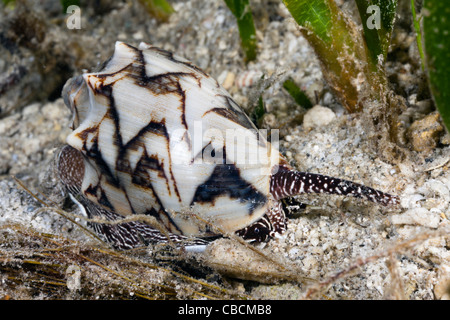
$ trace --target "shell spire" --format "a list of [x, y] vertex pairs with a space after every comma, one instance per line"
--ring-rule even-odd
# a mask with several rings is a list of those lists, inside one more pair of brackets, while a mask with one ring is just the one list
[[398, 197], [351, 181], [345, 180], [323, 175], [296, 171], [280, 166], [278, 171], [271, 178], [270, 190], [275, 199], [278, 200], [288, 197], [306, 193], [322, 193], [342, 195], [350, 195], [359, 198], [364, 198], [368, 200], [385, 206], [392, 205], [396, 205], [400, 202]]

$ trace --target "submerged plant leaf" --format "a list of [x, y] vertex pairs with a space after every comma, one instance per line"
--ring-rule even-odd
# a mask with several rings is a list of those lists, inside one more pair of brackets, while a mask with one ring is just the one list
[[377, 66], [380, 54], [385, 61], [388, 50], [394, 23], [397, 4], [398, 0], [356, 0], [356, 2], [361, 19], [365, 38], [370, 55], [372, 67], [375, 69]]
[[313, 105], [305, 93], [297, 86], [293, 80], [289, 78], [283, 83], [283, 87], [293, 98], [297, 104], [305, 108], [306, 109], [312, 108]]
[[144, 7], [148, 13], [157, 19], [161, 21], [166, 21], [168, 20], [170, 15], [175, 11], [170, 4], [170, 3], [165, 0], [139, 0], [139, 1]]
[[264, 116], [266, 114], [266, 110], [264, 101], [262, 95], [261, 95], [258, 100], [258, 101], [257, 105], [253, 108], [252, 112], [250, 115], [250, 117], [252, 121], [258, 129], [260, 127]]
[[416, 33], [416, 40], [421, 60], [421, 66], [423, 71], [425, 68], [425, 59], [423, 50], [422, 39], [420, 23], [420, 19], [417, 17], [416, 13], [415, 4], [414, 0], [411, 0], [411, 9], [413, 17], [413, 22]]
[[242, 47], [244, 51], [246, 61], [250, 61], [256, 58], [257, 49], [256, 32], [254, 24], [253, 17], [249, 4], [249, 0], [224, 0], [226, 4], [232, 13], [236, 18], [241, 40]]
[[69, 7], [73, 5], [80, 6], [80, 0], [60, 0], [61, 4], [63, 7], [63, 11], [64, 13], [67, 12], [68, 7]]
[[430, 89], [436, 106], [439, 111], [447, 129], [450, 129], [450, 42], [448, 41], [450, 29], [450, 7], [446, 1], [436, 0], [426, 0], [424, 4], [423, 32], [426, 62]]
[[[364, 77], [377, 82], [376, 77], [369, 77], [369, 73], [367, 61], [367, 52], [362, 35], [354, 22], [341, 12], [333, 0], [282, 0], [300, 27], [303, 35], [314, 49], [321, 63], [324, 77], [330, 87], [346, 109], [350, 112], [356, 112], [361, 110], [361, 95], [362, 87], [360, 83], [364, 84], [368, 82], [357, 77]], [[365, 92], [362, 96], [368, 96]]]
[[326, 42], [330, 42], [330, 32], [332, 20], [331, 11], [327, 4], [327, 1], [321, 0], [304, 1], [304, 0], [297, 1], [287, 0], [282, 0], [298, 24], [307, 28], [314, 32], [320, 39]]
[[15, 0], [2, 0], [2, 4], [3, 3], [5, 7], [11, 4], [11, 6], [14, 6], [15, 4]]
[[[388, 159], [392, 159], [403, 153], [398, 146], [402, 144], [401, 123], [398, 119], [398, 115], [406, 106], [389, 87], [382, 59], [387, 53], [393, 26], [396, 6], [398, 0], [356, 0], [363, 12], [362, 22], [367, 23], [365, 15], [371, 4], [377, 3], [379, 7], [372, 7], [368, 14], [373, 14], [373, 8], [380, 9], [377, 16], [378, 20], [370, 21], [380, 27], [374, 30], [358, 25], [355, 20], [339, 8], [334, 0], [282, 0], [299, 26], [304, 37], [314, 50], [321, 63], [322, 74], [329, 87], [349, 113], [362, 112], [367, 107], [372, 119], [373, 130], [381, 133], [375, 142], [379, 153]], [[387, 143], [378, 143], [381, 139]], [[371, 31], [365, 34], [364, 29]], [[371, 105], [367, 102], [377, 102]]]

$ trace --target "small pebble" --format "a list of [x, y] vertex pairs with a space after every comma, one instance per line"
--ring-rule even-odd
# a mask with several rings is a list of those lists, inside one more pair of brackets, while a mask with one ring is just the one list
[[325, 126], [332, 122], [336, 117], [335, 113], [329, 108], [318, 105], [314, 106], [314, 107], [307, 111], [305, 115], [304, 114], [303, 125], [305, 130], [310, 130], [317, 127]]

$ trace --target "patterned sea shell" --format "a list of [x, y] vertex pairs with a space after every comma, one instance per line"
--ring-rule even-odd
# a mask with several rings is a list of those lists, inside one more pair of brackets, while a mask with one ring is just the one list
[[[62, 181], [73, 198], [90, 216], [98, 216], [111, 220], [137, 215], [152, 216], [169, 232], [171, 241], [184, 241], [188, 237], [202, 238], [234, 232], [248, 240], [262, 241], [281, 233], [287, 228], [279, 199], [300, 193], [321, 192], [353, 195], [384, 204], [397, 203], [397, 198], [373, 189], [347, 181], [315, 174], [294, 171], [275, 147], [269, 143], [227, 92], [210, 76], [186, 60], [171, 53], [144, 43], [137, 48], [117, 41], [113, 56], [103, 64], [100, 71], [80, 75], [69, 80], [63, 90], [64, 101], [73, 112], [72, 132], [67, 138], [67, 146], [61, 150], [58, 160], [58, 170]], [[153, 241], [166, 241], [167, 235], [153, 226], [141, 221], [119, 224], [93, 224], [94, 228], [116, 247], [123, 248], [133, 247]]]
[[236, 86], [239, 88], [251, 87], [261, 80], [264, 74], [260, 71], [254, 70], [249, 70], [239, 74], [236, 78]]

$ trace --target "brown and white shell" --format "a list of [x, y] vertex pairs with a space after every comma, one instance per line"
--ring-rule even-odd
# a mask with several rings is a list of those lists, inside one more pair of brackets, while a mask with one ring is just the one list
[[[270, 150], [271, 144], [260, 138], [254, 125], [228, 94], [216, 81], [182, 58], [146, 44], [141, 44], [138, 49], [117, 41], [114, 54], [101, 71], [82, 75], [71, 80], [64, 89], [65, 102], [73, 111], [73, 131], [67, 138], [67, 143], [83, 154], [84, 172], [80, 191], [87, 199], [124, 216], [135, 214], [147, 214], [158, 217], [170, 232], [198, 236], [208, 233], [208, 226], [199, 222], [203, 219], [216, 225], [218, 229], [228, 232], [236, 231], [261, 218], [268, 208], [270, 202], [268, 198], [271, 172], [273, 165], [266, 159], [266, 163], [249, 164], [249, 155], [254, 149], [266, 154], [278, 156], [278, 151]], [[249, 134], [244, 145], [237, 146], [237, 139], [225, 139], [227, 133], [244, 131]], [[195, 212], [198, 221], [191, 223], [190, 212]]]
[[[315, 174], [303, 173], [292, 170], [278, 151], [256, 128], [244, 112], [215, 80], [189, 62], [171, 53], [143, 43], [137, 48], [117, 41], [113, 56], [103, 64], [100, 71], [81, 75], [70, 79], [63, 90], [63, 97], [73, 114], [72, 132], [67, 138], [67, 146], [59, 153], [58, 168], [60, 177], [74, 199], [80, 203], [90, 216], [101, 216], [111, 220], [138, 214], [155, 217], [171, 234], [183, 237], [207, 237], [222, 233], [236, 233], [246, 238], [262, 241], [285, 230], [285, 218], [278, 200], [297, 193], [318, 192], [349, 194], [384, 204], [397, 203], [397, 198], [373, 189], [347, 181]], [[118, 247], [132, 247], [143, 241], [163, 241], [165, 237], [143, 222], [108, 227], [97, 224], [95, 229]]]

